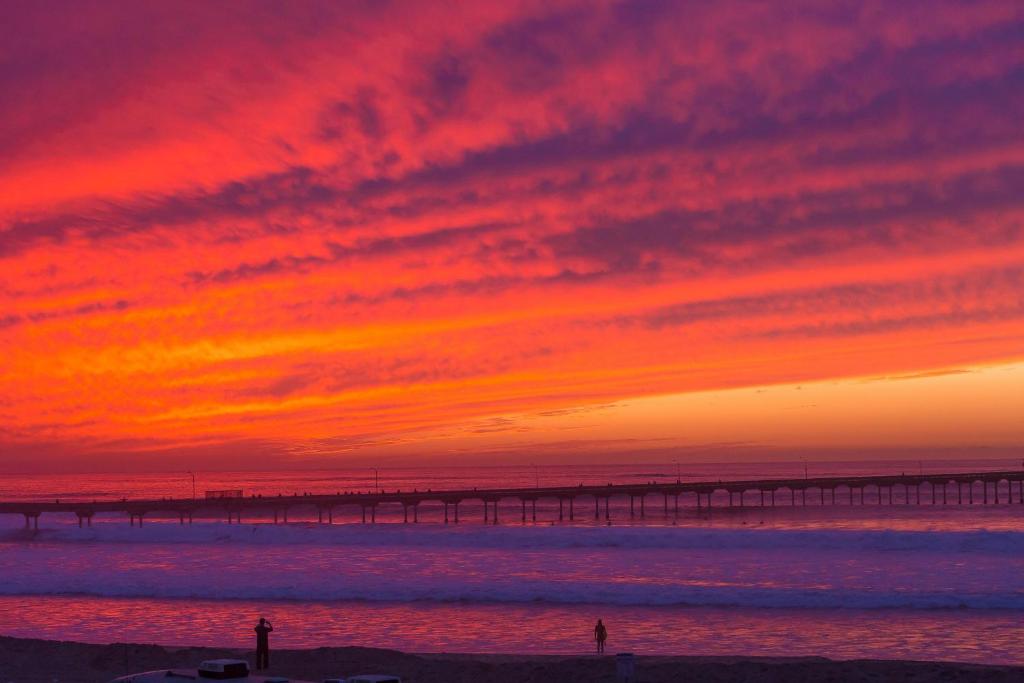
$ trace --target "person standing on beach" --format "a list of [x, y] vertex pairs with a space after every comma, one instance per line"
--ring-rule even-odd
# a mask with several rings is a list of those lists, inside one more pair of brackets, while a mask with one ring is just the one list
[[594, 635], [597, 646], [597, 651], [599, 654], [604, 653], [605, 647], [605, 642], [607, 638], [607, 630], [601, 619], [599, 619], [594, 629]]
[[257, 638], [256, 659], [256, 669], [259, 670], [269, 668], [269, 633], [273, 631], [273, 626], [265, 619], [261, 617], [258, 624], [255, 628]]

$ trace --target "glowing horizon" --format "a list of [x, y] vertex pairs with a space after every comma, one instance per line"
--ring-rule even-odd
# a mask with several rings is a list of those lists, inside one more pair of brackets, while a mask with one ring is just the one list
[[[615, 459], [736, 444], [752, 453], [915, 453], [929, 449], [1015, 454], [1024, 446], [1024, 187], [1024, 6], [1008, 1], [875, 3], [775, 7], [731, 3], [509, 3], [253, 6], [243, 13], [204, 3], [19, 6], [0, 33], [0, 470], [119, 463], [157, 468], [185, 462], [262, 466], [386, 457], [416, 463], [526, 457]], [[788, 407], [796, 387], [808, 387], [823, 407], [798, 414]]]

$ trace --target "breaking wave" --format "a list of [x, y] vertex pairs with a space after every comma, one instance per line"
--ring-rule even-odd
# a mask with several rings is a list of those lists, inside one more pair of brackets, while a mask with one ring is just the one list
[[1024, 533], [1013, 531], [798, 530], [769, 528], [472, 526], [408, 525], [231, 525], [203, 521], [190, 527], [157, 522], [140, 529], [110, 522], [83, 529], [67, 526], [31, 532], [10, 527], [0, 532], [0, 594], [255, 600], [516, 603], [729, 606], [756, 608], [795, 608], [1024, 609]]
[[654, 549], [792, 550], [905, 551], [944, 553], [983, 553], [1024, 557], [1024, 532], [978, 530], [944, 531], [862, 530], [626, 526], [608, 527], [586, 526], [510, 526], [487, 527], [475, 524], [453, 525], [351, 524], [325, 525], [306, 523], [280, 524], [231, 524], [204, 521], [182, 526], [175, 523], [149, 523], [142, 530], [118, 521], [80, 529], [71, 524], [36, 531], [17, 528], [0, 529], [0, 543], [176, 545], [361, 547], [537, 550], [544, 549], [583, 549], [587, 548]]

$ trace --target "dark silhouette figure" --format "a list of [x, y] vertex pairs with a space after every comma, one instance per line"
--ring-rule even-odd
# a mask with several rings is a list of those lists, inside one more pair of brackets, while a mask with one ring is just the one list
[[256, 658], [256, 669], [259, 670], [269, 668], [269, 633], [273, 631], [273, 627], [270, 622], [261, 617], [258, 624], [255, 629], [257, 639]]
[[607, 639], [607, 630], [601, 619], [599, 619], [594, 629], [594, 635], [597, 646], [597, 652], [600, 654], [605, 652], [605, 642]]

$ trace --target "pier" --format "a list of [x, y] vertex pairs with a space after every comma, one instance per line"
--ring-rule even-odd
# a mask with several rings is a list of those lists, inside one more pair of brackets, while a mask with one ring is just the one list
[[557, 521], [612, 520], [611, 499], [628, 502], [628, 518], [678, 515], [681, 507], [709, 512], [714, 506], [727, 508], [826, 505], [927, 505], [1024, 504], [1024, 470], [998, 472], [808, 478], [740, 481], [655, 481], [644, 483], [492, 489], [347, 492], [274, 496], [240, 495], [203, 498], [127, 499], [108, 501], [0, 502], [0, 514], [23, 515], [26, 528], [38, 528], [41, 514], [75, 514], [80, 526], [90, 526], [96, 513], [117, 513], [125, 515], [132, 526], [142, 527], [146, 515], [176, 516], [181, 524], [191, 524], [196, 515], [220, 516], [229, 523], [242, 523], [243, 517], [272, 519], [273, 523], [287, 523], [289, 512], [298, 509], [312, 510], [319, 523], [333, 524], [335, 511], [343, 509], [357, 510], [363, 523], [376, 523], [378, 507], [401, 510], [403, 523], [419, 523], [423, 503], [435, 503], [438, 522], [460, 523], [460, 504], [476, 501], [483, 504], [482, 523], [498, 525], [500, 520], [537, 522], [537, 501], [557, 502]]

